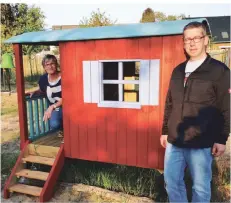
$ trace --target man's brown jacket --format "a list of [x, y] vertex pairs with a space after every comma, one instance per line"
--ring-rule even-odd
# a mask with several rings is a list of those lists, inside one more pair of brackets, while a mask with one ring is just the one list
[[170, 82], [165, 107], [165, 111], [162, 132], [163, 135], [168, 135], [168, 142], [169, 142], [179, 147], [196, 148], [202, 148], [211, 147], [215, 143], [225, 144], [230, 132], [230, 70], [226, 65], [219, 61], [212, 58], [208, 55], [204, 62], [195, 71], [190, 74], [184, 87], [185, 68], [187, 63], [187, 61], [177, 66], [173, 71]]

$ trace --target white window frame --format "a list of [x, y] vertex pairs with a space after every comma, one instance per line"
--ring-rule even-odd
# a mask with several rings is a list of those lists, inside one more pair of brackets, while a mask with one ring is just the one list
[[[122, 80], [123, 78], [123, 62], [141, 62], [141, 59], [127, 59], [123, 60], [99, 60], [99, 73], [100, 79], [99, 77], [100, 87], [100, 95], [99, 100], [98, 107], [103, 107], [122, 108], [126, 108], [141, 109], [141, 105], [140, 101], [138, 102], [124, 102], [123, 99], [123, 84], [138, 84], [139, 86], [139, 101], [140, 99], [140, 79], [138, 80]], [[103, 80], [103, 63], [106, 62], [118, 62], [118, 68], [119, 76], [118, 80]], [[103, 97], [104, 94], [103, 89], [104, 91], [103, 86], [105, 84], [118, 84], [119, 86], [119, 101], [105, 101]]]

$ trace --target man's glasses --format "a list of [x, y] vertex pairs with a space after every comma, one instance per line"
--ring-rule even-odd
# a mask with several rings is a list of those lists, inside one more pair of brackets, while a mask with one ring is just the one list
[[196, 36], [198, 37], [190, 38], [185, 38], [183, 39], [185, 44], [190, 44], [192, 40], [194, 43], [197, 43], [201, 41], [201, 39], [205, 37], [206, 36]]

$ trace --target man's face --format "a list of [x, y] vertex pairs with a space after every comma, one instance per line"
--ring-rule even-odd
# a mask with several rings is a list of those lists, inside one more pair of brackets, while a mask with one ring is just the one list
[[200, 59], [206, 52], [206, 47], [208, 44], [208, 36], [205, 35], [202, 28], [191, 28], [184, 31], [184, 47], [187, 53], [190, 57], [192, 59]]

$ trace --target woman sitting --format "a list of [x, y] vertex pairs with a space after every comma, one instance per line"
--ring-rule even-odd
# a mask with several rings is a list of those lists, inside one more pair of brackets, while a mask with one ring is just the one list
[[61, 74], [59, 70], [58, 72], [58, 63], [57, 58], [53, 55], [48, 55], [45, 55], [42, 61], [42, 66], [43, 66], [46, 73], [40, 77], [39, 82], [39, 89], [29, 93], [31, 98], [33, 94], [38, 93], [38, 94], [45, 93], [47, 97], [49, 102], [49, 106], [47, 110], [45, 111], [43, 119], [46, 123], [50, 119], [50, 126], [52, 130], [62, 130], [62, 122], [63, 124], [62, 117], [62, 101], [61, 80]]

